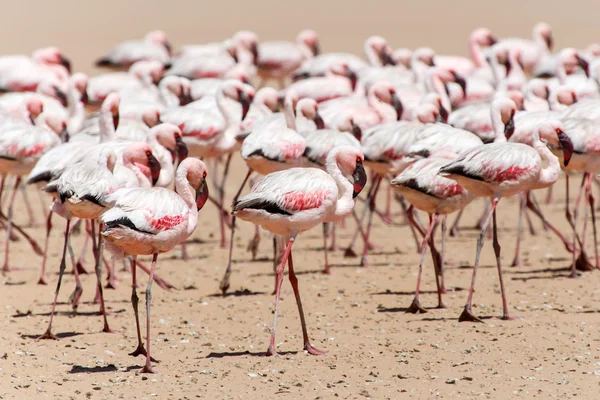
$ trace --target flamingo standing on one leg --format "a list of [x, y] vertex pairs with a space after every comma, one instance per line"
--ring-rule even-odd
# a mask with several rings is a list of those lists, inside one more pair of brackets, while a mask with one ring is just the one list
[[[533, 136], [533, 147], [517, 143], [507, 143], [505, 137], [499, 135], [496, 142], [475, 148], [465, 153], [458, 159], [441, 168], [439, 173], [458, 182], [464, 188], [478, 196], [492, 198], [492, 204], [478, 238], [474, 268], [467, 303], [458, 321], [483, 322], [474, 315], [471, 308], [476, 275], [479, 263], [479, 259], [486, 231], [493, 214], [493, 241], [499, 277], [503, 309], [503, 319], [510, 319], [502, 274], [496, 218], [496, 206], [502, 197], [509, 197], [525, 191], [548, 187], [557, 181], [560, 171], [560, 162], [539, 138], [556, 135], [562, 143], [569, 143], [561, 123], [555, 121], [539, 123]], [[572, 151], [572, 144], [569, 149], [565, 144], [564, 149], [564, 163], [568, 164]]]
[[[367, 177], [362, 164], [363, 156], [360, 150], [345, 146], [338, 146], [329, 153], [326, 165], [327, 172], [313, 168], [294, 168], [269, 174], [254, 185], [250, 193], [243, 197], [233, 205], [233, 215], [259, 225], [273, 233], [289, 239], [284, 255], [276, 273], [275, 308], [271, 338], [267, 352], [268, 356], [277, 354], [275, 339], [280, 293], [286, 260], [289, 267], [289, 278], [295, 295], [301, 322], [305, 350], [314, 355], [324, 354], [324, 351], [314, 348], [310, 343], [298, 287], [298, 282], [294, 270], [291, 249], [298, 234], [308, 230], [324, 222], [333, 222], [341, 220], [350, 214], [355, 204], [354, 199], [364, 187]], [[353, 184], [347, 179], [346, 175], [353, 176]]]
[[[164, 188], [141, 188], [117, 190], [106, 199], [113, 207], [102, 216], [102, 222], [106, 228], [102, 231], [102, 235], [112, 244], [126, 254], [133, 256], [132, 273], [132, 293], [131, 300], [135, 315], [138, 340], [138, 347], [130, 355], [146, 355], [146, 361], [141, 373], [153, 373], [150, 351], [150, 308], [152, 296], [152, 284], [158, 255], [169, 251], [189, 237], [195, 231], [198, 215], [198, 210], [202, 208], [208, 197], [208, 190], [206, 182], [206, 168], [203, 162], [197, 159], [189, 158], [181, 162], [177, 170], [175, 181], [175, 192]], [[153, 255], [151, 270], [146, 292], [146, 348], [144, 348], [141, 338], [138, 310], [138, 304], [136, 276], [136, 263], [137, 255]]]

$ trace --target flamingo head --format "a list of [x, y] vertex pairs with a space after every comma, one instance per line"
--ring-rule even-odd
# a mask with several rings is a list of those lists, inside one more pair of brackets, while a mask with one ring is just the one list
[[45, 122], [48, 127], [54, 132], [61, 137], [64, 142], [68, 142], [69, 136], [67, 129], [67, 121], [63, 118], [59, 116], [55, 115], [49, 115], [45, 117]]
[[383, 66], [388, 65], [396, 65], [395, 61], [392, 57], [391, 50], [387, 42], [383, 37], [379, 36], [372, 36], [367, 39], [366, 43], [366, 47], [371, 48], [379, 57], [380, 61]]
[[248, 31], [239, 31], [234, 35], [233, 39], [236, 49], [236, 53], [240, 48], [246, 51], [248, 51], [252, 54], [254, 63], [256, 63], [258, 59], [259, 55], [258, 50], [258, 36], [254, 32]]
[[180, 164], [188, 155], [188, 149], [182, 138], [181, 130], [175, 125], [168, 123], [162, 123], [152, 128], [151, 132], [156, 135], [157, 142], [166, 149], [168, 150], [172, 158], [174, 164], [177, 159]]
[[317, 129], [324, 129], [325, 125], [323, 120], [321, 116], [318, 111], [318, 105], [316, 101], [312, 99], [308, 98], [303, 98], [298, 101], [296, 107], [297, 113], [301, 113], [304, 117], [311, 120], [315, 122]]
[[570, 160], [573, 152], [573, 145], [571, 140], [565, 132], [562, 122], [557, 119], [551, 119], [541, 122], [536, 128], [537, 132], [541, 141], [546, 142], [558, 149], [562, 149], [563, 153], [563, 166], [568, 166]]
[[43, 101], [40, 97], [36, 95], [29, 98], [25, 101], [25, 108], [28, 115], [31, 123], [33, 124], [35, 120], [42, 113], [44, 109]]
[[572, 48], [564, 48], [559, 54], [559, 61], [563, 66], [567, 74], [572, 74], [579, 67], [583, 70], [587, 77], [589, 78], [590, 75], [589, 64], [580, 54], [576, 49]]
[[88, 83], [88, 76], [83, 73], [76, 73], [71, 76], [71, 84], [74, 89], [80, 94], [80, 101], [84, 104], [88, 104], [88, 95], [87, 91]]
[[343, 174], [352, 176], [353, 190], [353, 198], [357, 197], [367, 183], [367, 176], [363, 165], [364, 157], [360, 149], [348, 145], [336, 146], [329, 154], [328, 161], [330, 157], [334, 158]]
[[153, 185], [155, 185], [159, 177], [161, 168], [159, 162], [153, 154], [151, 147], [148, 143], [140, 142], [133, 142], [128, 147], [123, 154], [123, 159], [135, 165], [146, 175], [151, 179]]
[[257, 91], [255, 96], [254, 101], [259, 104], [264, 104], [270, 110], [273, 112], [276, 112], [279, 106], [279, 97], [278, 93], [274, 88], [268, 87], [263, 87]]
[[442, 121], [442, 117], [441, 117], [439, 108], [435, 105], [430, 103], [424, 103], [419, 106], [417, 113], [417, 118], [421, 123], [425, 124], [430, 123], [434, 123]]
[[309, 29], [307, 29], [300, 32], [297, 37], [297, 42], [303, 44], [311, 50], [313, 56], [316, 56], [320, 54], [320, 49], [318, 36], [316, 32]]
[[406, 67], [406, 68], [410, 68], [410, 64], [412, 57], [412, 52], [413, 51], [407, 48], [397, 48], [399, 49], [395, 49], [392, 53], [392, 58], [396, 64], [397, 65], [402, 65]]
[[336, 63], [332, 65], [329, 70], [332, 74], [341, 76], [345, 77], [349, 79], [351, 84], [352, 90], [355, 90], [357, 81], [358, 81], [358, 77], [356, 73], [352, 70], [350, 68], [347, 63]]
[[106, 113], [111, 113], [115, 130], [118, 128], [120, 117], [119, 111], [120, 101], [120, 97], [117, 93], [113, 92], [108, 95], [104, 100], [101, 107], [101, 112]]
[[208, 186], [206, 181], [207, 171], [205, 164], [200, 160], [196, 158], [187, 158], [181, 162], [177, 170], [177, 176], [184, 176], [187, 181], [195, 193], [195, 200], [198, 210], [202, 208], [208, 199], [209, 193]]
[[180, 107], [186, 105], [193, 101], [191, 94], [191, 84], [189, 79], [183, 77], [175, 76], [167, 76], [161, 80], [159, 85], [163, 86], [170, 92], [178, 98]]
[[433, 49], [425, 47], [422, 47], [415, 50], [412, 54], [412, 61], [418, 61], [428, 66], [435, 66], [435, 53]]
[[60, 65], [64, 67], [70, 74], [71, 70], [71, 63], [69, 59], [62, 54], [61, 50], [56, 47], [48, 47], [40, 49], [33, 52], [32, 57], [35, 62], [42, 64], [51, 64]]
[[563, 105], [568, 106], [575, 104], [578, 100], [576, 93], [570, 88], [562, 85], [555, 89], [556, 91], [555, 96], [556, 94], [556, 99], [559, 103]]
[[492, 46], [497, 43], [497, 40], [490, 30], [486, 28], [476, 28], [471, 34], [471, 41], [481, 46]]
[[37, 86], [36, 92], [56, 99], [66, 108], [68, 104], [68, 99], [66, 93], [56, 85], [54, 83], [47, 81], [43, 81]]
[[553, 39], [552, 30], [549, 24], [542, 22], [538, 22], [533, 28], [533, 32], [534, 36], [539, 35], [544, 41], [546, 45], [548, 50], [551, 51], [553, 47]]
[[150, 32], [145, 35], [145, 40], [151, 43], [162, 46], [166, 49], [170, 56], [172, 52], [172, 47], [169, 41], [165, 32], [160, 30], [155, 30]]
[[386, 82], [377, 82], [370, 87], [369, 91], [372, 91], [379, 100], [392, 106], [396, 113], [396, 119], [400, 120], [402, 116], [404, 108], [402, 103], [400, 99], [397, 94], [396, 89], [392, 83]]

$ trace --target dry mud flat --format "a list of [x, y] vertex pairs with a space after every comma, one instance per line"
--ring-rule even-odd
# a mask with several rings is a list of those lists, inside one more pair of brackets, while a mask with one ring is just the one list
[[[218, 247], [218, 227], [214, 210], [209, 203], [201, 213], [201, 221], [189, 247], [191, 261], [181, 261], [178, 251], [160, 257], [157, 272], [178, 288], [167, 292], [155, 286], [152, 308], [152, 345], [159, 375], [142, 375], [137, 372], [144, 360], [126, 355], [135, 347], [135, 324], [130, 304], [130, 274], [121, 271], [118, 289], [106, 291], [111, 325], [119, 334], [99, 333], [102, 327], [93, 299], [94, 281], [92, 275], [84, 276], [84, 293], [78, 315], [74, 318], [66, 301], [74, 285], [73, 276], [66, 274], [54, 326], [60, 341], [34, 341], [45, 329], [55, 284], [63, 222], [56, 219], [49, 262], [50, 286], [36, 286], [40, 260], [23, 241], [14, 244], [13, 265], [22, 269], [2, 277], [0, 293], [0, 399], [48, 398], [75, 399], [153, 398], [166, 399], [288, 399], [513, 398], [597, 398], [600, 387], [600, 272], [585, 273], [581, 279], [565, 279], [569, 256], [560, 244], [536, 223], [538, 235], [525, 234], [522, 268], [505, 267], [510, 306], [516, 321], [502, 321], [498, 279], [490, 241], [486, 242], [476, 288], [474, 312], [485, 319], [485, 324], [457, 323], [470, 279], [477, 231], [465, 228], [458, 238], [449, 238], [447, 253], [453, 264], [447, 267], [446, 310], [431, 309], [427, 314], [413, 315], [404, 313], [412, 298], [419, 258], [407, 226], [385, 226], [377, 219], [373, 238], [381, 247], [373, 251], [370, 269], [357, 266], [358, 259], [344, 259], [340, 251], [332, 254], [333, 276], [321, 274], [322, 264], [320, 228], [303, 234], [295, 244], [295, 258], [309, 331], [314, 346], [329, 351], [325, 356], [316, 357], [303, 353], [299, 320], [290, 284], [284, 283], [277, 340], [280, 357], [265, 357], [271, 323], [273, 282], [270, 239], [263, 234], [258, 260], [252, 262], [245, 248], [254, 228], [243, 223], [235, 241], [235, 271], [232, 277], [232, 295], [218, 296], [218, 283], [226, 263], [227, 251]], [[509, 266], [514, 248], [517, 205], [515, 199], [507, 199], [499, 204], [500, 232], [504, 264]], [[563, 183], [555, 188], [555, 203], [544, 207], [549, 217], [565, 230]], [[437, 304], [431, 262], [427, 260], [421, 304], [429, 308]], [[482, 201], [473, 202], [462, 226], [471, 226], [482, 211]], [[347, 243], [352, 233], [352, 224], [338, 230], [340, 246]], [[42, 225], [29, 230], [39, 242], [45, 236]], [[22, 206], [17, 213], [18, 222], [27, 220]], [[238, 161], [233, 175], [241, 177], [243, 169]], [[227, 190], [232, 193], [239, 183], [233, 178]], [[75, 249], [82, 247], [81, 235], [73, 240]]]

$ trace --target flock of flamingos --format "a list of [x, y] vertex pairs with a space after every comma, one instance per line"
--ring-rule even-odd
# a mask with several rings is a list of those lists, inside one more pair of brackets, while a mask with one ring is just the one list
[[[345, 220], [356, 220], [356, 232], [344, 255], [354, 257], [354, 242], [362, 240], [361, 265], [368, 265], [369, 238], [374, 217], [389, 223], [391, 201], [398, 201], [421, 253], [415, 296], [408, 312], [426, 312], [418, 300], [421, 274], [427, 247], [432, 255], [438, 292], [438, 307], [443, 307], [444, 240], [447, 214], [458, 213], [450, 234], [459, 234], [459, 217], [472, 201], [485, 201], [468, 297], [459, 321], [480, 321], [471, 308], [480, 253], [490, 222], [502, 296], [503, 319], [511, 319], [502, 273], [495, 209], [502, 197], [520, 196], [519, 230], [535, 214], [572, 255], [571, 276], [600, 267], [592, 186], [600, 165], [600, 45], [554, 51], [551, 27], [542, 22], [533, 26], [533, 37], [497, 39], [489, 29], [474, 29], [468, 40], [470, 57], [438, 55], [428, 48], [392, 50], [383, 37], [371, 36], [364, 43], [364, 58], [349, 53], [320, 53], [318, 36], [312, 29], [299, 32], [296, 41], [259, 41], [255, 33], [242, 30], [223, 42], [182, 46], [174, 53], [164, 32], [152, 31], [142, 39], [123, 42], [97, 60], [97, 66], [113, 71], [90, 77], [72, 71], [68, 59], [55, 47], [39, 49], [31, 55], [0, 56], [0, 113], [0, 170], [6, 213], [0, 212], [0, 226], [6, 230], [2, 267], [5, 275], [11, 270], [10, 243], [18, 238], [26, 240], [43, 258], [39, 284], [46, 284], [46, 259], [54, 213], [66, 219], [59, 276], [48, 327], [41, 339], [53, 338], [52, 321], [68, 252], [77, 285], [69, 300], [75, 311], [82, 293], [79, 274], [86, 270], [80, 261], [91, 243], [104, 331], [110, 331], [104, 307], [102, 269], [106, 265], [109, 286], [114, 284], [114, 267], [103, 249], [120, 259], [131, 259], [132, 300], [139, 346], [130, 354], [146, 356], [142, 372], [153, 372], [150, 350], [150, 309], [153, 281], [165, 288], [171, 286], [156, 274], [157, 257], [179, 245], [186, 259], [185, 242], [197, 227], [198, 213], [208, 200], [218, 211], [221, 247], [229, 248], [229, 262], [220, 290], [228, 291], [236, 218], [256, 224], [256, 234], [248, 248], [256, 255], [261, 228], [274, 234], [275, 310], [267, 354], [276, 355], [275, 336], [280, 293], [286, 262], [301, 320], [304, 349], [311, 354], [324, 354], [310, 343], [292, 258], [292, 246], [300, 233], [322, 224], [326, 273], [330, 271], [327, 260], [328, 240], [335, 241], [335, 232]], [[20, 196], [32, 218], [33, 213], [23, 185], [37, 185], [48, 204], [44, 249], [12, 220], [15, 201]], [[546, 219], [532, 191], [547, 188], [545, 202], [552, 202], [551, 188], [563, 171], [567, 182], [566, 217], [573, 230], [567, 236]], [[224, 190], [231, 158], [240, 154], [248, 167], [247, 174], [230, 207], [225, 201]], [[146, 340], [144, 344], [139, 323], [136, 268], [149, 274], [146, 296]], [[578, 231], [581, 200], [589, 205], [593, 231], [594, 258], [588, 257], [585, 245], [587, 217]], [[79, 262], [70, 244], [71, 232], [79, 225], [86, 236]], [[569, 200], [569, 177], [576, 172], [584, 175], [573, 206]], [[442, 250], [437, 250], [433, 234], [441, 224]], [[150, 268], [136, 259], [138, 255], [153, 255]], [[422, 223], [415, 209], [429, 214], [429, 224]], [[519, 265], [519, 244], [512, 265]]]

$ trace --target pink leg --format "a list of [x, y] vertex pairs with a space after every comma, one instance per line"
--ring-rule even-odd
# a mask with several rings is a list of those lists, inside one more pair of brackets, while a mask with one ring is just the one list
[[260, 227], [257, 225], [255, 225], [255, 230], [253, 238], [249, 241], [247, 248], [247, 252], [251, 252], [252, 256], [252, 260], [255, 260], [257, 255], [259, 244], [261, 239], [260, 232]]
[[[291, 245], [289, 245], [289, 255], [288, 259], [289, 275], [289, 280], [292, 286], [296, 300], [297, 305], [301, 323], [303, 338], [303, 345], [304, 350], [313, 355], [322, 355], [327, 353], [312, 346], [309, 340], [306, 325], [305, 317], [301, 301], [298, 285], [298, 281], [294, 271], [292, 254], [291, 249]], [[293, 243], [293, 239], [289, 240]]]
[[369, 212], [367, 224], [366, 235], [365, 233], [366, 240], [363, 246], [363, 252], [360, 265], [364, 266], [368, 266], [367, 257], [368, 252], [369, 248], [368, 244], [369, 242], [370, 233], [372, 225], [373, 212], [374, 212], [376, 206], [375, 202], [378, 191], [382, 178], [381, 176], [377, 176], [376, 180], [374, 183], [375, 188], [374, 189], [368, 204], [369, 204]]
[[[584, 188], [584, 183], [587, 178], [587, 172], [584, 175], [584, 180], [581, 185], [576, 200], [573, 213], [573, 232], [574, 230], [573, 242], [575, 250], [573, 253], [572, 261], [571, 270], [569, 277], [574, 278], [579, 277], [576, 271], [577, 261], [576, 240], [577, 242], [577, 226], [578, 210]], [[584, 242], [585, 238], [583, 238], [581, 245], [581, 251], [584, 252]]]
[[425, 234], [420, 248], [420, 260], [418, 274], [417, 279], [417, 283], [415, 291], [415, 295], [411, 304], [405, 312], [414, 314], [419, 313], [425, 313], [428, 311], [420, 305], [419, 298], [419, 293], [421, 281], [422, 273], [422, 269], [424, 261], [425, 253], [427, 249], [427, 245], [432, 232], [439, 215], [437, 213], [432, 216], [430, 213], [430, 223], [428, 229]]
[[57, 338], [52, 332], [52, 323], [58, 296], [59, 293], [63, 275], [66, 268], [66, 263], [65, 261], [68, 242], [68, 238], [70, 234], [70, 220], [67, 220], [67, 223], [65, 231], [64, 243], [62, 256], [60, 266], [59, 273], [59, 277], [56, 288], [51, 312], [48, 326], [46, 330], [37, 340], [46, 339], [50, 339], [57, 340]]
[[96, 255], [95, 266], [95, 270], [97, 282], [97, 289], [99, 294], [100, 300], [100, 312], [103, 317], [103, 332], [111, 333], [113, 332], [110, 328], [108, 324], [107, 318], [107, 314], [104, 300], [102, 282], [102, 267], [104, 244], [104, 236], [102, 235], [103, 225], [102, 223], [99, 223], [98, 230], [98, 251]]
[[520, 247], [522, 234], [523, 216], [527, 202], [526, 199], [526, 195], [524, 191], [523, 193], [519, 194], [519, 198], [520, 202], [519, 211], [518, 222], [516, 236], [516, 242], [515, 255], [511, 266], [514, 267], [520, 266]]
[[152, 296], [151, 290], [152, 288], [153, 278], [155, 270], [158, 254], [154, 253], [152, 262], [151, 266], [151, 270], [146, 291], [146, 347], [147, 351], [146, 356], [146, 362], [144, 366], [141, 371], [143, 373], [154, 373], [154, 371], [151, 364], [152, 358], [150, 354], [151, 347], [150, 344], [150, 308]]
[[83, 290], [79, 275], [79, 270], [77, 266], [77, 262], [75, 260], [75, 256], [71, 245], [70, 238], [70, 233], [67, 238], [67, 246], [73, 270], [76, 285], [74, 291], [69, 298], [69, 301], [72, 306], [73, 311], [76, 313], [78, 308], [78, 306]]
[[[132, 292], [131, 299], [132, 305], [134, 312], [136, 324], [136, 328], [138, 341], [138, 346], [133, 352], [128, 354], [135, 357], [139, 355], [147, 356], [147, 353], [142, 341], [138, 309], [139, 299], [137, 295], [136, 265], [137, 260], [137, 256], [133, 256], [132, 261], [131, 267], [132, 279]], [[157, 362], [155, 359], [151, 358], [151, 362]]]
[[324, 269], [323, 273], [326, 274], [331, 274], [331, 272], [328, 260], [327, 238], [328, 232], [328, 225], [327, 223], [323, 223], [323, 241], [324, 261]]
[[21, 190], [24, 202], [25, 203], [29, 219], [29, 221], [27, 226], [29, 227], [33, 227], [37, 225], [37, 221], [33, 210], [25, 187], [20, 185], [17, 189]]
[[546, 204], [550, 204], [552, 201], [552, 196], [553, 186], [551, 186], [547, 189]]
[[473, 268], [471, 283], [469, 290], [467, 302], [462, 313], [459, 317], [459, 322], [469, 321], [472, 322], [484, 322], [476, 316], [472, 313], [472, 300], [473, 296], [477, 270], [479, 264], [481, 249], [482, 249], [485, 236], [487, 229], [492, 218], [493, 213], [499, 200], [498, 198], [494, 198], [489, 209], [478, 238], [476, 252], [475, 262]]
[[544, 225], [548, 227], [551, 231], [555, 233], [563, 243], [568, 252], [573, 252], [574, 250], [573, 244], [565, 237], [561, 231], [548, 221], [537, 204], [534, 203], [528, 195], [526, 198], [526, 206], [538, 216], [542, 221]]
[[266, 355], [278, 355], [275, 347], [275, 342], [276, 328], [278, 315], [278, 311], [280, 298], [281, 285], [283, 280], [285, 264], [290, 254], [293, 243], [296, 235], [294, 234], [290, 239], [287, 245], [283, 256], [275, 275], [275, 306], [271, 336], [268, 348]]
[[598, 248], [597, 234], [597, 230], [595, 214], [595, 207], [594, 205], [595, 201], [592, 190], [592, 185], [593, 175], [589, 174], [587, 183], [586, 188], [587, 193], [588, 201], [590, 208], [592, 222], [594, 242], [595, 264], [596, 269], [600, 269], [600, 262]]
[[90, 236], [89, 225], [89, 221], [85, 221], [86, 228], [86, 232], [82, 249], [80, 255], [80, 256], [77, 262], [77, 267], [80, 273], [84, 273], [86, 274], [88, 273], [86, 269], [85, 268], [85, 256]]
[[[159, 276], [155, 273], [153, 277], [155, 283], [161, 287], [161, 288], [166, 290], [175, 289], [175, 286], [171, 284]], [[147, 274], [150, 275], [150, 270], [151, 269], [146, 266], [141, 261], [137, 260], [136, 265], [143, 271]]]
[[502, 300], [503, 310], [503, 320], [513, 320], [514, 318], [510, 317], [509, 313], [505, 287], [503, 280], [503, 277], [501, 263], [501, 259], [500, 255], [501, 249], [498, 238], [497, 229], [497, 224], [496, 209], [493, 205], [493, 245], [496, 258]]
[[47, 281], [45, 275], [46, 275], [45, 271], [46, 269], [47, 255], [49, 242], [49, 238], [52, 226], [51, 220], [52, 218], [52, 210], [48, 214], [46, 222], [46, 234], [44, 246], [44, 252], [41, 269], [39, 278], [37, 283], [40, 285], [47, 285]]
[[454, 222], [451, 227], [450, 232], [450, 236], [454, 237], [458, 236], [459, 228], [459, 223], [461, 218], [464, 211], [464, 208], [460, 210], [455, 219]]
[[8, 272], [12, 270], [9, 267], [9, 252], [10, 238], [12, 229], [13, 207], [14, 200], [21, 180], [20, 176], [17, 176], [15, 180], [14, 189], [10, 197], [8, 206], [7, 231], [5, 245], [4, 264], [2, 270], [4, 272]]

